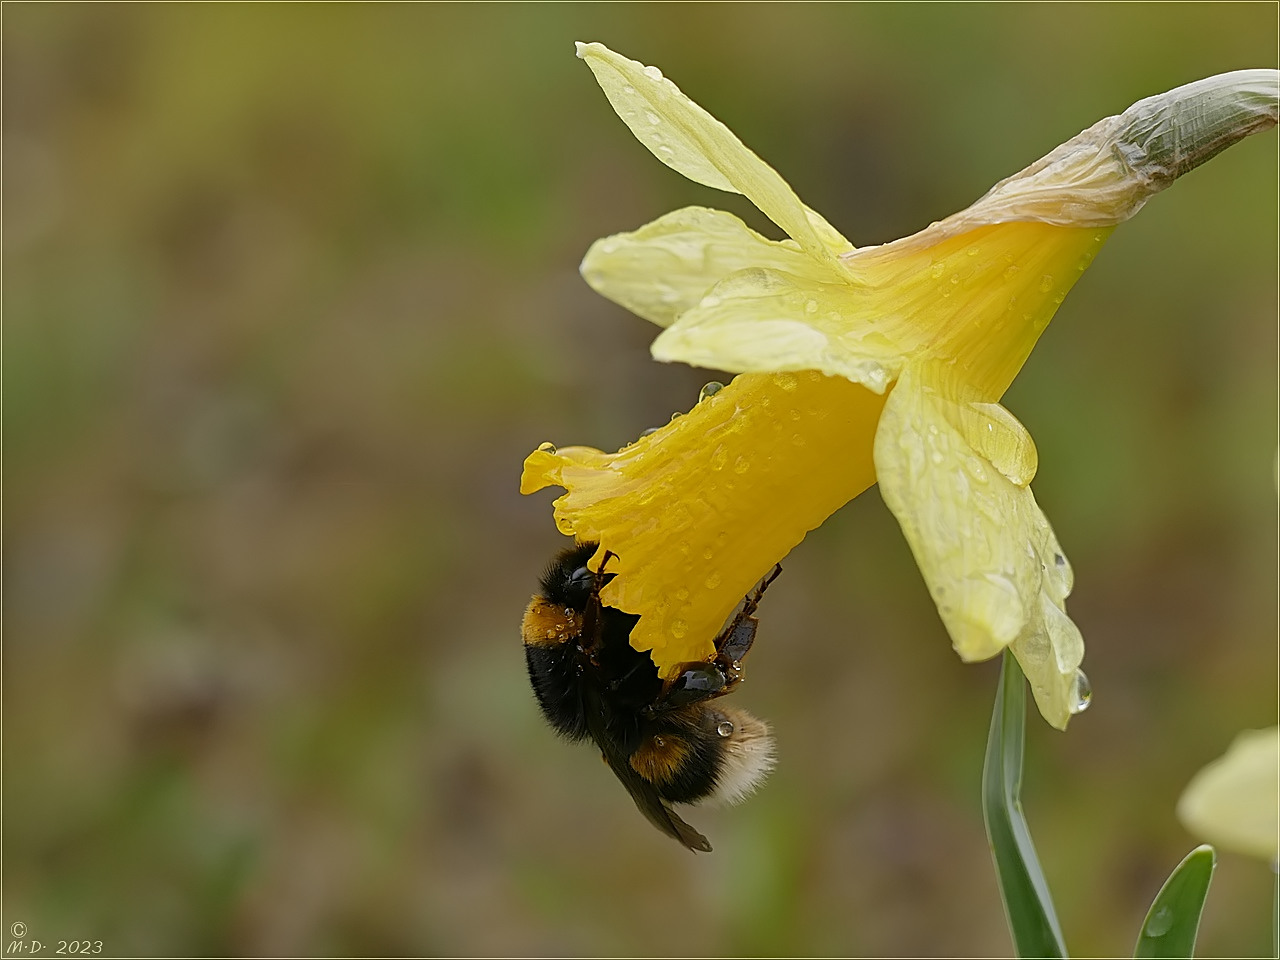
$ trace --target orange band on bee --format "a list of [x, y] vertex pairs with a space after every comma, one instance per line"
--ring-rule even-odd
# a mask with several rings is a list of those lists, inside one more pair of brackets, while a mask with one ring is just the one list
[[550, 602], [542, 596], [534, 596], [526, 609], [522, 624], [522, 635], [524, 644], [532, 646], [554, 646], [565, 642], [579, 635], [582, 629], [582, 615]]
[[683, 765], [687, 762], [690, 752], [690, 745], [684, 737], [666, 737], [654, 736], [647, 739], [633, 754], [630, 759], [630, 764], [642, 778], [658, 787], [665, 785], [672, 781]]

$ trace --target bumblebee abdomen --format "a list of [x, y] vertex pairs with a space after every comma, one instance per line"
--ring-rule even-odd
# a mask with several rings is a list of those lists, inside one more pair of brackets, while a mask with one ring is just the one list
[[705, 800], [734, 803], [748, 795], [762, 782], [774, 765], [774, 746], [766, 724], [740, 709], [700, 704], [665, 715], [652, 725], [630, 757], [630, 765], [643, 778], [653, 784], [662, 798], [674, 803], [693, 803]]

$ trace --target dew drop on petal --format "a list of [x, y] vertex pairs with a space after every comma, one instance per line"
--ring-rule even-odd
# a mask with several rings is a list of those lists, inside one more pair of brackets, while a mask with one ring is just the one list
[[698, 399], [700, 402], [709, 398], [717, 394], [724, 389], [724, 384], [718, 381], [710, 381], [703, 385], [700, 391]]
[[556, 520], [557, 528], [562, 534], [572, 536], [575, 532], [573, 523], [567, 518], [561, 517]]
[[641, 438], [646, 437], [658, 431], [659, 427], [651, 427], [643, 431], [640, 435]]
[[749, 460], [744, 456], [739, 456], [735, 461], [733, 468], [734, 472], [739, 475], [744, 474], [749, 470], [751, 465]]
[[1045, 274], [1041, 278], [1039, 284], [1039, 291], [1043, 293], [1048, 293], [1053, 288], [1054, 282], [1054, 278], [1050, 275]]
[[671, 634], [676, 639], [681, 639], [687, 634], [688, 628], [688, 622], [682, 619], [677, 619], [671, 623]]
[[933, 264], [930, 270], [930, 274], [932, 278], [937, 279], [941, 278], [945, 271], [945, 263], [942, 261], [938, 261]]
[[805, 307], [806, 313], [813, 314], [817, 312], [819, 307], [817, 301], [811, 299], [806, 302]]
[[655, 81], [659, 81], [663, 79], [663, 75], [660, 69], [655, 66], [645, 66], [643, 72], [647, 78]]
[[557, 454], [557, 447], [549, 441], [540, 444], [537, 449], [540, 452], [551, 454]]
[[710, 590], [714, 590], [718, 588], [721, 582], [721, 574], [715, 573], [707, 577], [704, 582], [706, 589]]
[[681, 411], [675, 411], [671, 416], [670, 421], [674, 422], [683, 415]]
[[634, 87], [628, 84], [623, 86], [623, 92], [628, 95], [632, 95], [636, 92]]
[[660, 125], [661, 119], [659, 115], [651, 111], [646, 111], [645, 115], [648, 122], [652, 125]]
[[1072, 697], [1070, 708], [1071, 714], [1078, 714], [1084, 712], [1090, 704], [1092, 699], [1092, 690], [1090, 682], [1082, 670], [1077, 670], [1073, 686]]

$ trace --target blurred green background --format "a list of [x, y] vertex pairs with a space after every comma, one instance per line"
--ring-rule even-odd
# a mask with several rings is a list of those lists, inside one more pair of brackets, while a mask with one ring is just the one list
[[[743, 705], [774, 724], [781, 763], [766, 787], [743, 807], [690, 814], [717, 850], [695, 857], [652, 830], [590, 749], [564, 746], [543, 726], [527, 687], [517, 625], [542, 565], [559, 546], [547, 495], [517, 495], [521, 459], [542, 440], [614, 449], [691, 404], [709, 373], [649, 361], [651, 327], [591, 293], [575, 270], [589, 242], [692, 202], [726, 208], [778, 235], [746, 202], [684, 181], [635, 143], [573, 53], [573, 40], [598, 40], [662, 70], [731, 127], [858, 245], [892, 240], [952, 212], [1089, 124], [1137, 99], [1218, 71], [1277, 65], [1277, 7], [1257, 5], [387, 6], [6, 5], [4, 15], [4, 916], [41, 940], [102, 939], [108, 954], [993, 955], [1010, 949], [983, 833], [977, 788], [997, 666], [958, 663], [898, 530], [873, 489], [794, 550], [767, 599]], [[1063, 735], [1031, 720], [1026, 809], [1074, 953], [1126, 953], [1158, 884], [1194, 843], [1173, 817], [1180, 789], [1237, 731], [1276, 722], [1277, 136], [1248, 139], [1178, 183], [1120, 229], [1066, 302], [1006, 400], [1040, 446], [1036, 492], [1077, 570], [1070, 610], [1084, 632], [1095, 704]], [[1270, 870], [1225, 854], [1209, 897], [1200, 954], [1261, 955], [1270, 950]]]

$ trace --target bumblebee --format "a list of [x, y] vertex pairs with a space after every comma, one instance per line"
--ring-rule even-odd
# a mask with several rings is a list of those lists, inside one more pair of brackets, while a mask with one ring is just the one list
[[530, 682], [543, 715], [555, 730], [570, 741], [592, 740], [642, 813], [656, 828], [694, 851], [710, 852], [709, 841], [672, 810], [672, 803], [737, 802], [757, 787], [774, 765], [774, 745], [766, 724], [740, 709], [723, 705], [719, 698], [733, 691], [743, 678], [742, 662], [755, 639], [758, 622], [753, 615], [767, 586], [782, 572], [779, 565], [749, 594], [715, 641], [715, 653], [709, 660], [683, 664], [673, 679], [662, 680], [650, 655], [630, 647], [630, 634], [639, 617], [601, 604], [600, 591], [615, 575], [604, 571], [613, 554], [606, 552], [596, 573], [587, 566], [599, 544], [582, 541], [558, 554], [547, 568], [523, 617], [522, 634]]

